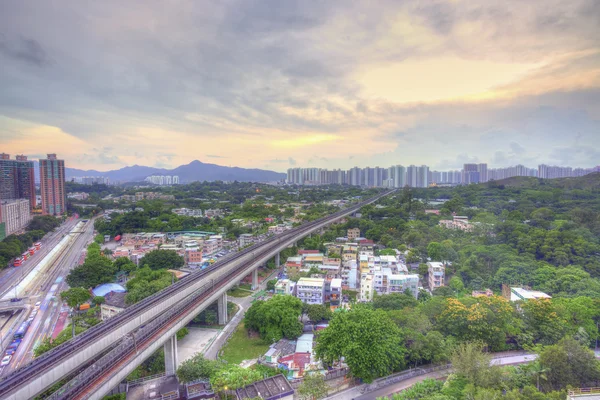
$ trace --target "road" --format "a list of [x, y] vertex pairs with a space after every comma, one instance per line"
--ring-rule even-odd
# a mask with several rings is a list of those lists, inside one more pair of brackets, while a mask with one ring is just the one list
[[40, 300], [41, 303], [28, 331], [9, 364], [0, 374], [3, 375], [29, 362], [33, 356], [33, 348], [40, 343], [43, 339], [52, 335], [52, 330], [58, 319], [62, 308], [62, 303], [57, 295], [68, 287], [65, 281], [66, 276], [71, 269], [78, 264], [82, 253], [93, 239], [93, 222], [89, 221], [72, 244], [37, 281], [32, 282], [29, 298], [32, 304]]
[[66, 234], [74, 227], [77, 222], [76, 218], [70, 218], [54, 231], [47, 234], [40, 241], [42, 244], [42, 248], [38, 251], [26, 261], [25, 261], [21, 267], [12, 267], [6, 268], [0, 272], [0, 295], [4, 295], [9, 289], [13, 289], [16, 283], [20, 281], [57, 245], [63, 237]]
[[[327, 397], [328, 400], [368, 400], [375, 399], [379, 397], [387, 398], [393, 394], [408, 388], [426, 379], [439, 379], [448, 376], [450, 370], [434, 371], [427, 374], [412, 377], [407, 379], [371, 392], [363, 394], [359, 390], [366, 385], [361, 385]], [[517, 353], [504, 353], [496, 355], [492, 359], [491, 364], [496, 365], [511, 365], [528, 363], [536, 359], [538, 355], [532, 354], [524, 354], [521, 352]]]

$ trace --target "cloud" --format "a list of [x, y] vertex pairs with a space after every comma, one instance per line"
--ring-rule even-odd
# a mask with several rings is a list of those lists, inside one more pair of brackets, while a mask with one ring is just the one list
[[[367, 5], [361, 2], [249, 1], [218, 2], [177, 0], [168, 9], [143, 0], [132, 0], [125, 5], [115, 0], [108, 1], [74, 6], [64, 2], [6, 2], [0, 15], [0, 64], [0, 135], [4, 151], [45, 154], [57, 146], [73, 166], [84, 168], [138, 164], [174, 167], [195, 160], [199, 148], [211, 153], [227, 147], [227, 156], [240, 166], [255, 167], [269, 159], [286, 160], [291, 167], [315, 164], [332, 168], [373, 165], [414, 164], [457, 167], [467, 158], [494, 163], [536, 163], [552, 161], [557, 148], [596, 146], [600, 115], [600, 26], [597, 0], [531, 0], [525, 9], [519, 0], [489, 2], [481, 0], [383, 1]], [[593, 154], [580, 152], [578, 163], [594, 163]], [[99, 139], [113, 150], [94, 154]], [[217, 159], [226, 157], [208, 153], [205, 157]]]
[[6, 57], [9, 57], [19, 61], [39, 67], [50, 65], [52, 62], [38, 41], [34, 39], [21, 36], [16, 37], [10, 40], [0, 33], [0, 54]]

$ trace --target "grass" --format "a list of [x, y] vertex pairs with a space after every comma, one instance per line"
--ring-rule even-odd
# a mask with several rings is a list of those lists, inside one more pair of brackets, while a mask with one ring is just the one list
[[227, 292], [227, 295], [232, 297], [241, 298], [250, 296], [253, 292], [249, 290], [239, 288], [235, 288], [230, 290]]
[[239, 283], [239, 288], [249, 290], [251, 290], [251, 284], [249, 283], [241, 283], [240, 285]]
[[245, 360], [257, 358], [265, 353], [268, 349], [269, 345], [264, 343], [258, 335], [250, 337], [248, 335], [243, 322], [238, 325], [238, 326], [233, 334], [221, 351], [221, 358], [225, 360], [230, 364], [238, 364]]

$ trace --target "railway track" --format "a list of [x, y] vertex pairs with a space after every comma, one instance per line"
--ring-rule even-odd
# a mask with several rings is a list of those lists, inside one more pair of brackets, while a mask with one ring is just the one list
[[[251, 255], [253, 259], [259, 259], [273, 252], [279, 244], [301, 236], [318, 226], [355, 212], [365, 205], [372, 203], [394, 191], [388, 191], [328, 216], [302, 225], [287, 232], [253, 245], [239, 252], [228, 255], [209, 267], [194, 273], [182, 280], [128, 308], [127, 310], [92, 328], [37, 358], [0, 380], [0, 398], [4, 398], [9, 395], [22, 385], [26, 384], [63, 361], [124, 325], [139, 317], [146, 311], [160, 304], [165, 300], [177, 293], [194, 286], [204, 279], [213, 279], [213, 285], [224, 285], [230, 282], [232, 277], [249, 268], [247, 264], [234, 265], [236, 261]], [[197, 295], [188, 301], [204, 300], [204, 296]], [[220, 271], [218, 283], [211, 276]], [[142, 328], [148, 328], [146, 323]], [[87, 382], [88, 387], [93, 382]]]

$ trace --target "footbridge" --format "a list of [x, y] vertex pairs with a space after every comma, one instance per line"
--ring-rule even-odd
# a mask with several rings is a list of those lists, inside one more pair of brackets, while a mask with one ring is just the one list
[[358, 210], [363, 206], [374, 202], [395, 191], [388, 191], [323, 218], [305, 224], [225, 257], [206, 269], [194, 273], [81, 334], [41, 356], [3, 378], [0, 382], [0, 398], [14, 400], [32, 398], [66, 377], [74, 377], [53, 395], [50, 399], [100, 399], [121, 382], [141, 363], [162, 346], [165, 351], [166, 374], [173, 374], [178, 366], [176, 332], [212, 303], [218, 302], [219, 322], [226, 321], [227, 291], [250, 273], [256, 274], [257, 268], [273, 257], [278, 257], [280, 251], [316, 231], [323, 229]]

